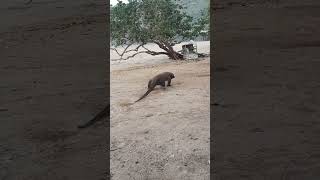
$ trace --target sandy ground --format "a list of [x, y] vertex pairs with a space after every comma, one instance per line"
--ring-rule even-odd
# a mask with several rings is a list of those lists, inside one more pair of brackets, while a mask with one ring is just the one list
[[105, 1], [46, 1], [34, 0], [32, 5], [25, 7], [22, 1], [4, 1], [0, 2], [1, 11], [0, 46], [0, 118], [1, 122], [0, 129], [0, 180], [43, 180], [90, 179], [99, 180], [106, 179], [106, 127], [101, 122], [90, 128], [80, 131], [75, 126], [89, 119], [105, 105], [107, 88], [105, 82], [107, 71], [106, 59], [108, 53], [105, 48], [106, 40]]
[[268, 1], [259, 0], [251, 4], [244, 0], [232, 1], [233, 2], [243, 2], [245, 6], [229, 1], [215, 1], [217, 8], [214, 13], [214, 53], [213, 84], [213, 98], [217, 105], [213, 107], [213, 160], [214, 179], [218, 180], [279, 179], [286, 180], [319, 179], [320, 175], [320, 158], [319, 154], [320, 146], [320, 124], [319, 120], [320, 114], [320, 59], [319, 42], [320, 20], [319, 1], [313, 0], [300, 1], [294, 0], [279, 0], [278, 5]]
[[[210, 112], [209, 114], [210, 92], [210, 68], [209, 57], [200, 61], [178, 62], [168, 62], [167, 57], [155, 57], [143, 55], [145, 57], [135, 57], [133, 61], [137, 62], [134, 66], [130, 62], [124, 61], [111, 65], [111, 109], [111, 173], [114, 180], [131, 179], [192, 179], [196, 180], [209, 179], [209, 159], [210, 151], [209, 147], [210, 135]], [[147, 89], [147, 83], [150, 78], [157, 74], [166, 71], [174, 72], [175, 77], [172, 81], [172, 86], [165, 89], [158, 87], [144, 99], [133, 105], [130, 104], [139, 98]], [[210, 46], [209, 42], [199, 42], [200, 46], [203, 50], [208, 52]]]

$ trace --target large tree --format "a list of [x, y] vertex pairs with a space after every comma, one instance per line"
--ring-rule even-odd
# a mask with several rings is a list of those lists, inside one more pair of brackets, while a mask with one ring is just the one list
[[[172, 0], [131, 0], [127, 3], [124, 3], [118, 0], [118, 4], [111, 7], [111, 16], [110, 20], [111, 24], [111, 36], [112, 44], [116, 46], [122, 46], [124, 50], [120, 52], [115, 48], [110, 48], [117, 52], [122, 59], [127, 59], [141, 53], [146, 53], [152, 55], [166, 55], [170, 58], [175, 60], [183, 58], [183, 55], [173, 49], [173, 46], [178, 43], [185, 40], [191, 39], [199, 35], [209, 23], [208, 17], [203, 14], [203, 17], [196, 19], [187, 15], [185, 11], [183, 11], [183, 6]], [[144, 47], [148, 43], [155, 43], [164, 51], [154, 51]], [[123, 58], [125, 54], [130, 52], [131, 55], [125, 58]]]

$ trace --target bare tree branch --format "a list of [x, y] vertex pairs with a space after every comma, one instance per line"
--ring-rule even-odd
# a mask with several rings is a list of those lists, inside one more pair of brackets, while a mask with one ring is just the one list
[[112, 61], [127, 60], [130, 58], [132, 58], [137, 55], [140, 54], [144, 53], [152, 55], [159, 55], [163, 54], [164, 55], [168, 55], [168, 53], [166, 52], [158, 52], [152, 51], [146, 50], [148, 51], [141, 51], [134, 54], [125, 58], [122, 58], [122, 57], [119, 59], [113, 59]]
[[132, 49], [128, 50], [129, 47], [133, 45], [133, 43], [132, 43], [128, 45], [127, 44], [127, 48], [126, 46], [122, 53], [118, 53], [120, 52], [115, 48], [109, 48], [112, 50], [116, 52], [121, 58], [121, 60], [124, 55], [125, 54], [133, 51], [138, 52], [139, 48], [143, 46], [145, 44], [141, 44], [139, 45], [134, 49]]
[[146, 51], [153, 52], [155, 51], [152, 51], [147, 48], [143, 45], [142, 44], [142, 49], [143, 47]]
[[[139, 54], [146, 53], [146, 54], [155, 55], [166, 55], [174, 59], [178, 59], [182, 56], [179, 52], [175, 52], [173, 48], [170, 43], [166, 42], [164, 42], [160, 40], [161, 41], [153, 41], [153, 43], [157, 44], [161, 49], [165, 51], [166, 52], [159, 52], [153, 51], [144, 46], [146, 45], [145, 43], [139, 44], [136, 48], [128, 50], [130, 49], [128, 48], [134, 44], [132, 43], [130, 44], [126, 46], [126, 47], [122, 45], [123, 49], [124, 48], [123, 52], [120, 53], [117, 48], [109, 48], [112, 50], [116, 52], [120, 57], [119, 59], [114, 59], [111, 61], [116, 61], [127, 60]], [[137, 52], [133, 54], [128, 56], [125, 59], [124, 56], [126, 54], [130, 52]], [[146, 51], [139, 51], [140, 48], [142, 48]]]

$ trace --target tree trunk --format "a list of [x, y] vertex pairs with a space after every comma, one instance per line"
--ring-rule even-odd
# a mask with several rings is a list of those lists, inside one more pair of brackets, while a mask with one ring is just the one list
[[175, 60], [181, 60], [183, 59], [183, 55], [177, 52], [173, 49], [171, 45], [165, 42], [153, 42], [155, 43], [162, 49], [166, 51], [169, 58]]
[[183, 59], [183, 55], [173, 50], [171, 51], [167, 51], [168, 53], [169, 58], [175, 60], [179, 60]]

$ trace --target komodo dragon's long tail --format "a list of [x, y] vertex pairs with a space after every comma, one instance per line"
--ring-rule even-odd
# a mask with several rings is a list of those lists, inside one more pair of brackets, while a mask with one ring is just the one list
[[153, 89], [148, 89], [148, 91], [142, 96], [137, 100], [136, 99], [135, 103], [146, 97]]
[[85, 128], [91, 125], [100, 120], [104, 117], [108, 115], [108, 113], [110, 113], [109, 109], [110, 105], [107, 105], [104, 109], [97, 114], [94, 118], [82, 125], [78, 125], [78, 128]]

